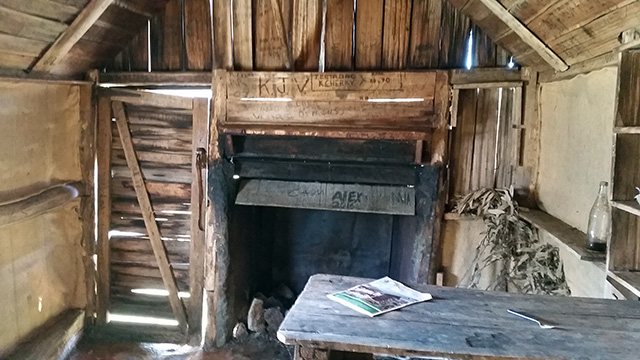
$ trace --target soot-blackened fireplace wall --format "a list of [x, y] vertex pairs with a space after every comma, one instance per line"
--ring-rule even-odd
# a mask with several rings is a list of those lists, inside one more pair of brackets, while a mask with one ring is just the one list
[[[435, 210], [438, 199], [440, 167], [415, 164], [416, 143], [408, 141], [364, 140], [341, 140], [337, 139], [265, 137], [230, 137], [226, 144], [226, 156], [216, 169], [210, 169], [210, 197], [219, 203], [213, 208], [228, 214], [228, 248], [215, 250], [226, 252], [217, 256], [218, 261], [227, 262], [218, 264], [218, 291], [224, 291], [223, 302], [217, 304], [216, 320], [218, 327], [229, 329], [244, 317], [251, 297], [256, 292], [268, 292], [281, 282], [299, 293], [310, 274], [323, 273], [370, 277], [390, 276], [404, 282], [429, 282], [435, 266], [431, 259], [437, 251], [433, 246], [438, 221]], [[290, 182], [318, 182], [364, 184], [379, 186], [412, 187], [415, 192], [415, 215], [376, 214], [308, 209], [239, 205], [235, 203], [236, 194], [245, 180], [278, 180]]]

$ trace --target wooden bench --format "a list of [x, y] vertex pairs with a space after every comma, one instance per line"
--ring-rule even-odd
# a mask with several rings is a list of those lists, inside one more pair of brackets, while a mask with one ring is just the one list
[[[414, 288], [431, 293], [435, 299], [372, 318], [361, 314], [329, 299], [326, 295], [372, 280], [368, 279], [328, 275], [316, 275], [311, 278], [279, 329], [278, 338], [283, 343], [296, 346], [296, 360], [352, 359], [347, 353], [384, 354], [407, 356], [430, 356], [449, 359], [638, 359], [640, 355], [640, 302], [584, 298], [523, 295], [421, 285], [415, 285]], [[534, 323], [507, 313], [508, 308], [534, 315], [557, 325], [557, 329], [543, 329]]]

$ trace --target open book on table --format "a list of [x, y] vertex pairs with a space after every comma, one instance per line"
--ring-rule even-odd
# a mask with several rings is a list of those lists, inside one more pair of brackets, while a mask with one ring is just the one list
[[432, 296], [428, 293], [423, 293], [410, 288], [388, 277], [386, 277], [364, 284], [356, 286], [344, 291], [328, 295], [329, 298], [359, 312], [373, 317], [378, 315], [420, 302], [431, 300]]

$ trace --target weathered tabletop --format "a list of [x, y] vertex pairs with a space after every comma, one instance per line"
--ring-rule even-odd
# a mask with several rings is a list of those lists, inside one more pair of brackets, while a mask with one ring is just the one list
[[[369, 353], [422, 356], [439, 356], [454, 359], [518, 358], [531, 359], [640, 359], [640, 302], [582, 298], [523, 295], [421, 285], [412, 287], [432, 294], [434, 299], [372, 318], [361, 314], [329, 299], [326, 295], [372, 280], [368, 279], [328, 275], [316, 275], [311, 278], [279, 329], [278, 337], [283, 343], [300, 347]], [[557, 329], [541, 329], [537, 324], [508, 314], [507, 309], [518, 310], [558, 324]]]

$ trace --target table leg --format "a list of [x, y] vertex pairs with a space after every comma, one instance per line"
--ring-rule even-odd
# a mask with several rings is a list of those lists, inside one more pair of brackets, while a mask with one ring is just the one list
[[304, 347], [297, 345], [295, 348], [295, 353], [294, 360], [329, 360], [330, 356], [330, 350], [318, 349], [314, 348]]

